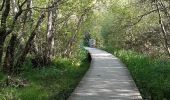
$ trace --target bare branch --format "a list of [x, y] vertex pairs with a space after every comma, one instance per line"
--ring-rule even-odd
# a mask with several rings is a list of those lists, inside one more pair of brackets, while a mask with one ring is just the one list
[[2, 13], [1, 22], [1, 27], [2, 29], [6, 29], [6, 24], [7, 18], [9, 14], [10, 10], [10, 0], [6, 0], [5, 5], [5, 9]]
[[[67, 1], [58, 0], [51, 5], [52, 6], [44, 7], [35, 7], [24, 9], [22, 10], [25, 11], [33, 9], [37, 11], [45, 10], [47, 11], [45, 12], [49, 12], [46, 10], [50, 9], [54, 8], [55, 6], [56, 8], [57, 3], [59, 5], [65, 3]], [[58, 6], [57, 5], [57, 7], [58, 7]]]
[[23, 7], [27, 1], [28, 0], [26, 0], [19, 6], [22, 7]]
[[[159, 9], [161, 12], [163, 9], [159, 7], [160, 8], [154, 9], [141, 15], [136, 17], [137, 18], [131, 18], [134, 19], [138, 19], [138, 20], [130, 25], [127, 26], [133, 26], [139, 23], [143, 18], [144, 17], [151, 14], [151, 13], [155, 12]], [[167, 8], [169, 7], [164, 7]]]
[[3, 0], [2, 3], [0, 10], [1, 12], [3, 8], [5, 3], [5, 0]]
[[144, 14], [137, 17], [139, 19], [134, 23], [131, 25], [133, 26], [139, 23], [142, 19], [144, 17], [158, 10], [156, 9], [153, 10], [148, 12]]
[[9, 31], [8, 29], [6, 33], [7, 35], [10, 34], [13, 30], [15, 25], [18, 18], [22, 13], [23, 12], [22, 8], [26, 2], [28, 0], [26, 0], [20, 5], [19, 6], [19, 10], [14, 17], [12, 23], [11, 28], [10, 26]]

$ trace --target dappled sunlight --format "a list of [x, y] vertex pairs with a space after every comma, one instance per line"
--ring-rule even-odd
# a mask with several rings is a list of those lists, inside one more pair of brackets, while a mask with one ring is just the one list
[[86, 48], [91, 54], [92, 58], [91, 67], [88, 72], [80, 83], [75, 92], [70, 98], [69, 100], [116, 100], [128, 100], [126, 99], [133, 100], [141, 100], [141, 97], [139, 92], [134, 82], [129, 73], [127, 68], [123, 66], [119, 59], [108, 53], [104, 51], [98, 49], [92, 48]]
[[[113, 98], [122, 99], [120, 100], [125, 99], [141, 99], [140, 93], [134, 88], [130, 85], [133, 80], [128, 80], [124, 79], [126, 80], [113, 79], [109, 80], [110, 79], [96, 78], [90, 78], [86, 80], [83, 80], [80, 85], [77, 89], [79, 89], [79, 91], [74, 94], [77, 96], [84, 97], [88, 98], [96, 96], [100, 97], [105, 96], [107, 96], [104, 98], [108, 98], [105, 100], [112, 100]], [[89, 86], [83, 86], [83, 84], [87, 84]], [[92, 100], [94, 99], [90, 99], [88, 100]], [[97, 100], [101, 100], [103, 99], [99, 99]]]
[[100, 54], [97, 53], [96, 54], [92, 54], [92, 56], [103, 56], [101, 57], [105, 56], [103, 57], [107, 56], [105, 57], [113, 56], [111, 54], [107, 53], [102, 53], [104, 54], [100, 53], [102, 54], [98, 53]]
[[96, 55], [98, 56], [94, 55], [96, 56], [93, 55], [91, 56], [94, 56], [94, 59], [97, 59], [95, 58], [100, 59], [119, 59], [114, 57], [112, 58], [109, 57], [111, 56], [102, 56]]
[[100, 53], [102, 51], [99, 51], [99, 53], [96, 53], [90, 55], [95, 59], [119, 59], [115, 57], [112, 55], [112, 54], [104, 52], [105, 53]]
[[[95, 58], [100, 59], [119, 59], [115, 57], [111, 54], [101, 50], [97, 50], [97, 52], [95, 48], [93, 48], [85, 47], [86, 50], [90, 50], [91, 52], [95, 51], [96, 52], [91, 54], [92, 58], [97, 59]], [[102, 52], [102, 53], [101, 54], [101, 52]]]

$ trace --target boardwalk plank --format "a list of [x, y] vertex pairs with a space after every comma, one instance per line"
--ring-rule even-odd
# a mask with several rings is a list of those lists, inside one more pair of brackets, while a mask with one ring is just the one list
[[111, 54], [106, 52], [105, 51], [94, 48], [90, 48], [86, 47], [86, 48], [90, 53], [92, 57], [91, 67], [82, 80], [78, 86], [72, 94], [68, 100], [142, 100], [142, 98], [139, 91], [134, 82], [127, 68], [122, 64], [120, 60]]

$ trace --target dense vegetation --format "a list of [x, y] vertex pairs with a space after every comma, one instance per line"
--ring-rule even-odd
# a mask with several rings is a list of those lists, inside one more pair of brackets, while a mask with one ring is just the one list
[[82, 27], [86, 27], [89, 20], [93, 15], [93, 10], [97, 1], [89, 0], [85, 1], [73, 0], [0, 0], [0, 99], [5, 100], [40, 100], [44, 99], [45, 100], [49, 99], [66, 100], [81, 78], [87, 70], [89, 66], [88, 60], [86, 59], [87, 55], [83, 48], [83, 34], [87, 31]]
[[170, 4], [169, 0], [111, 0], [108, 8], [107, 12], [104, 12], [101, 23], [101, 34], [103, 38], [104, 44], [103, 48], [117, 56], [126, 64], [142, 94], [143, 99], [150, 100], [170, 100], [170, 79], [169, 75], [170, 67], [169, 53], [170, 41], [170, 31], [169, 27], [170, 23], [169, 17], [170, 13]]
[[40, 69], [40, 68], [31, 69], [33, 65], [32, 65], [30, 61], [25, 62], [24, 70], [20, 75], [20, 76], [8, 78], [9, 83], [10, 82], [8, 86], [7, 87], [5, 83], [8, 76], [4, 76], [1, 72], [0, 79], [2, 81], [0, 84], [1, 85], [0, 90], [0, 100], [48, 100], [46, 99], [53, 100], [66, 100], [70, 94], [74, 89], [76, 87], [80, 80], [87, 70], [89, 66], [89, 62], [87, 58], [82, 57], [78, 59], [80, 60], [74, 60], [63, 58], [55, 59], [52, 64], [45, 67]]
[[128, 68], [140, 91], [142, 93], [143, 99], [150, 100], [163, 100], [161, 99], [169, 100], [170, 98], [170, 76], [169, 78], [170, 72], [169, 74], [170, 68], [170, 61], [166, 59], [158, 59], [152, 58], [148, 56], [134, 52], [134, 51], [116, 50], [106, 50], [112, 53], [121, 59]]
[[0, 17], [1, 21], [0, 32], [0, 61], [2, 68], [3, 72], [10, 74], [18, 74], [22, 70], [22, 66], [28, 56], [32, 57], [32, 61], [36, 67], [50, 64], [53, 58], [57, 57], [61, 57], [72, 58], [76, 57], [80, 47], [79, 46], [82, 40], [85, 30], [82, 28], [86, 26], [86, 23], [93, 14], [92, 10], [93, 10], [96, 2], [92, 0], [87, 1], [67, 0], [4, 0], [0, 2]]
[[170, 0], [1, 0], [0, 3], [0, 99], [20, 99], [24, 100], [27, 98], [30, 100], [37, 98], [42, 99], [51, 99], [56, 98], [60, 100], [67, 98], [89, 66], [87, 60], [84, 60], [87, 56], [82, 49], [84, 45], [88, 46], [88, 39], [96, 39], [96, 45], [98, 48], [102, 48], [120, 57], [129, 69], [137, 84], [144, 98], [148, 99], [157, 100], [169, 99], [170, 89], [169, 85], [170, 80], [169, 76], [170, 56]]

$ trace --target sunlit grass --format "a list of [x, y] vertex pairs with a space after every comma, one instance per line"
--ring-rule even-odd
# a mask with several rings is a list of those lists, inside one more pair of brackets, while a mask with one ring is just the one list
[[119, 50], [114, 50], [116, 51], [108, 50], [110, 51], [115, 55], [119, 57], [126, 65], [131, 73], [144, 99], [149, 100], [170, 100], [170, 61], [163, 59], [165, 60], [160, 59], [152, 58], [148, 56], [136, 53], [131, 51]]
[[[75, 60], [66, 58], [61, 58], [55, 59], [51, 65], [49, 66], [44, 67], [40, 68], [32, 69], [32, 67], [29, 61], [25, 65], [25, 69], [22, 73], [20, 77], [24, 78], [24, 79], [28, 80], [28, 86], [19, 88], [19, 87], [1, 86], [0, 89], [0, 100], [66, 100], [77, 85], [89, 67], [89, 62], [87, 58], [84, 57], [87, 55], [83, 55], [85, 56], [80, 59]], [[2, 81], [6, 76], [1, 73], [0, 74], [0, 81]]]

